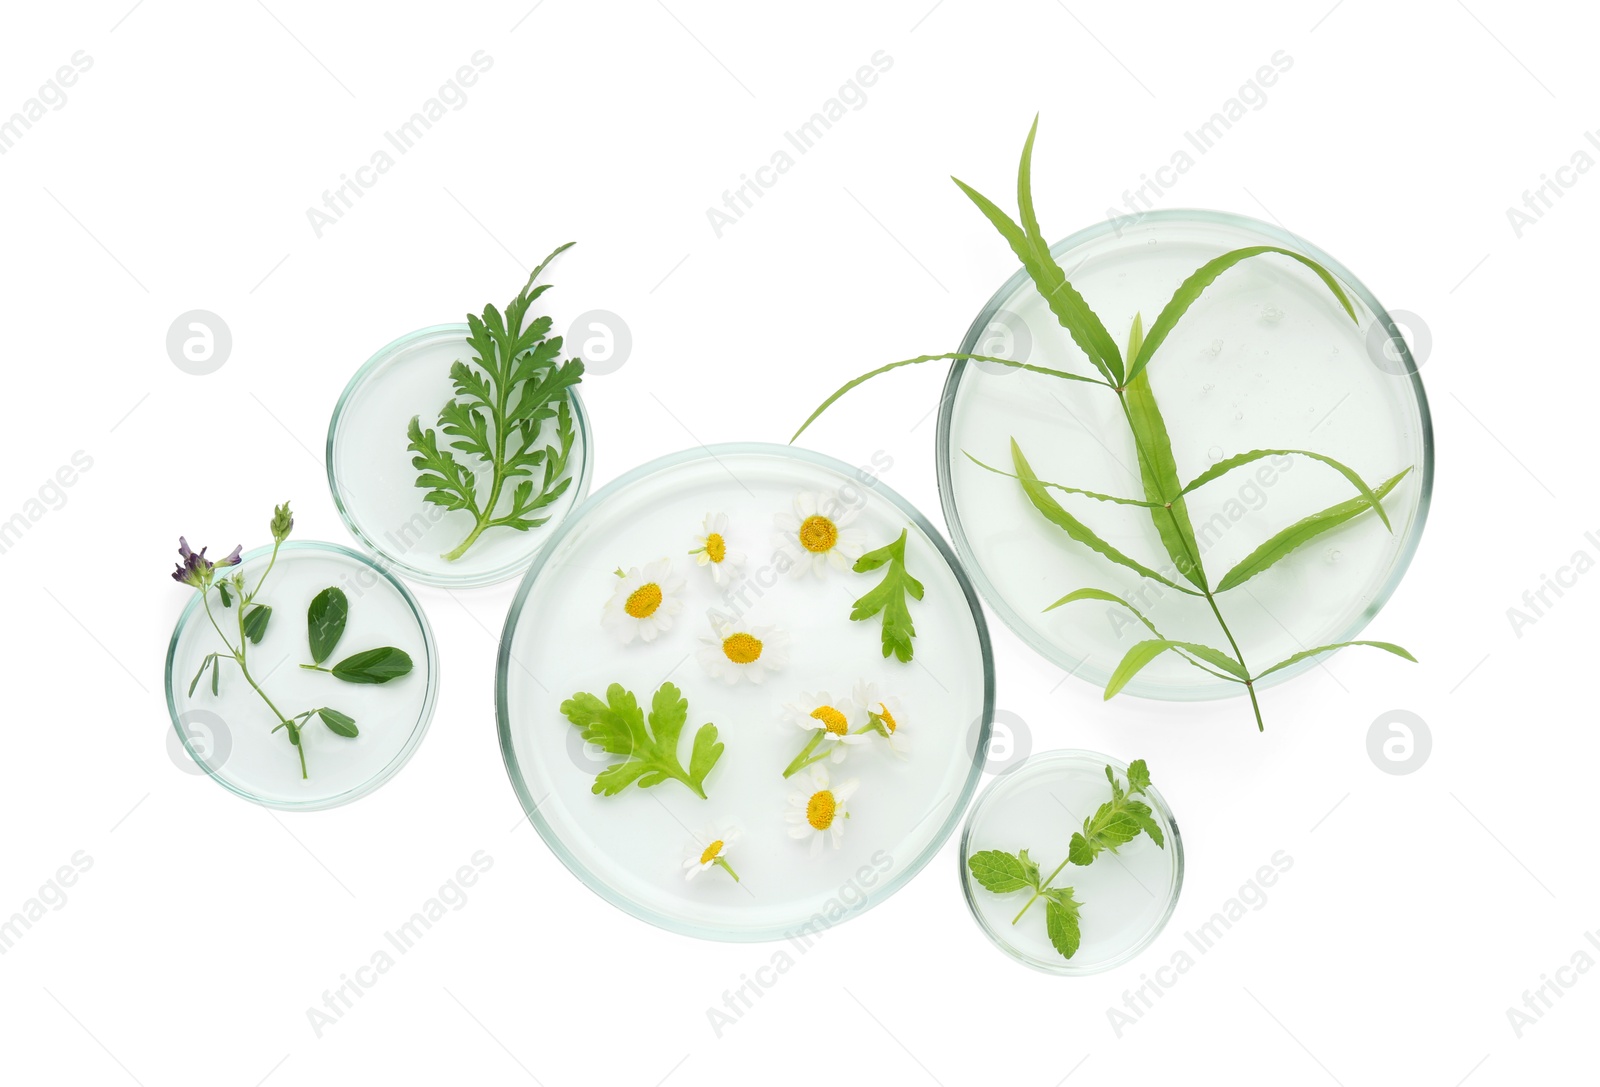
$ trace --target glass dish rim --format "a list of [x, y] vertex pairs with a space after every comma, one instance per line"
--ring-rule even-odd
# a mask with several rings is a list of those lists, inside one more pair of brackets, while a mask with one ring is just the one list
[[1027, 769], [1054, 762], [1091, 761], [1100, 766], [1111, 764], [1126, 775], [1127, 764], [1111, 756], [1082, 748], [1064, 748], [1038, 752], [1007, 768], [987, 784], [971, 806], [964, 826], [957, 858], [958, 874], [966, 904], [976, 924], [988, 939], [1015, 961], [1043, 973], [1059, 976], [1093, 976], [1126, 964], [1149, 947], [1165, 930], [1175, 912], [1181, 893], [1186, 865], [1180, 826], [1161, 792], [1152, 785], [1145, 794], [1168, 825], [1174, 872], [1167, 903], [1161, 915], [1144, 936], [1118, 955], [1091, 968], [1075, 967], [1070, 960], [1062, 959], [1059, 965], [1033, 959], [1003, 940], [984, 919], [976, 902], [967, 865], [973, 828], [986, 806], [993, 801], [1002, 786]]
[[[382, 347], [357, 369], [341, 392], [331, 414], [325, 444], [325, 469], [330, 493], [341, 520], [358, 545], [376, 560], [397, 570], [406, 578], [430, 586], [452, 588], [478, 588], [510, 580], [524, 572], [534, 556], [546, 544], [540, 543], [528, 553], [496, 568], [477, 573], [453, 576], [420, 569], [387, 551], [359, 528], [347, 506], [346, 497], [336, 475], [335, 442], [348, 404], [356, 392], [373, 378], [378, 369], [399, 352], [433, 337], [458, 336], [464, 340], [471, 332], [466, 323], [445, 323], [427, 326], [402, 335]], [[566, 514], [554, 519], [557, 525], [580, 506], [588, 495], [593, 469], [593, 439], [590, 421], [579, 390], [575, 386], [566, 391], [573, 410], [580, 462], [572, 490], [573, 502]]]
[[[386, 783], [409, 762], [429, 729], [436, 706], [439, 683], [439, 655], [430, 624], [420, 604], [405, 584], [368, 555], [342, 544], [316, 540], [287, 540], [281, 546], [282, 551], [317, 551], [335, 554], [352, 559], [374, 570], [396, 588], [410, 609], [421, 631], [427, 660], [426, 685], [423, 705], [405, 745], [374, 775], [356, 787], [331, 796], [300, 802], [271, 800], [257, 795], [225, 778], [195, 752], [181, 725], [175, 701], [172, 670], [180, 636], [186, 624], [201, 606], [198, 591], [193, 594], [176, 620], [166, 656], [164, 675], [169, 719], [184, 749], [211, 779], [235, 795], [269, 809], [288, 811], [317, 811], [342, 806], [370, 794]], [[265, 545], [243, 553], [240, 564], [271, 555], [272, 545]]]
[[[554, 855], [592, 892], [624, 913], [662, 929], [681, 935], [727, 943], [757, 943], [788, 939], [795, 926], [744, 930], [736, 932], [679, 921], [625, 896], [603, 883], [577, 858], [543, 818], [521, 774], [510, 733], [507, 687], [511, 641], [535, 579], [564, 537], [613, 494], [658, 471], [701, 460], [748, 454], [797, 459], [855, 479], [859, 470], [831, 456], [800, 447], [765, 442], [729, 442], [681, 450], [645, 462], [605, 484], [565, 518], [528, 568], [508, 609], [496, 657], [495, 714], [504, 766], [525, 816]], [[880, 478], [869, 489], [890, 499], [933, 544], [956, 577], [973, 619], [980, 649], [984, 688], [982, 724], [972, 750], [979, 753], [988, 750], [996, 696], [992, 646], [980, 599], [948, 542], [926, 516]], [[908, 884], [949, 840], [964, 815], [982, 777], [983, 758], [975, 756], [965, 782], [945, 821], [919, 855], [883, 884], [883, 890], [837, 922], [824, 919], [820, 932], [873, 910]]]
[[[1423, 451], [1417, 514], [1385, 581], [1369, 605], [1344, 632], [1330, 642], [1353, 641], [1383, 609], [1405, 575], [1418, 548], [1429, 515], [1435, 471], [1435, 446], [1429, 403], [1412, 353], [1387, 310], [1347, 267], [1310, 242], [1278, 226], [1236, 213], [1195, 208], [1176, 208], [1106, 219], [1079, 230], [1050, 246], [1051, 255], [1058, 258], [1078, 246], [1145, 221], [1210, 223], [1254, 231], [1314, 258], [1358, 296], [1398, 345], [1417, 409]], [[957, 509], [953, 490], [951, 436], [957, 394], [968, 360], [953, 360], [942, 391], [936, 439], [935, 457], [940, 502], [952, 543], [984, 601], [994, 610], [1002, 622], [1036, 653], [1079, 679], [1103, 688], [1111, 672], [1067, 656], [1032, 629], [993, 584], [977, 559]], [[1199, 686], [1159, 692], [1136, 676], [1120, 694], [1164, 702], [1208, 701], [1244, 697], [1229, 685]], [[958, 352], [969, 353], [1004, 302], [1029, 280], [1026, 269], [1018, 267], [991, 296], [967, 330]], [[1281, 684], [1318, 666], [1320, 658], [1308, 658], [1256, 682], [1257, 691]]]

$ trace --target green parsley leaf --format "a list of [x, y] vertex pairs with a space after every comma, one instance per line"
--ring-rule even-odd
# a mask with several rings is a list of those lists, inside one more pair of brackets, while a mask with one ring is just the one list
[[891, 543], [862, 555], [852, 567], [856, 573], [866, 573], [887, 565], [888, 569], [879, 585], [856, 601], [850, 616], [853, 621], [866, 620], [882, 612], [882, 649], [885, 659], [892, 654], [903, 663], [912, 660], [915, 630], [906, 601], [907, 596], [920, 601], [924, 594], [924, 586], [908, 572], [905, 562], [906, 530], [902, 530], [900, 536]]
[[653, 696], [647, 723], [635, 696], [617, 683], [608, 686], [605, 699], [581, 691], [562, 703], [559, 711], [581, 731], [582, 738], [612, 755], [623, 756], [623, 761], [609, 766], [597, 776], [591, 792], [614, 796], [633, 784], [646, 789], [669, 779], [680, 781], [701, 798], [706, 798], [704, 781], [724, 750], [713, 724], [703, 724], [696, 732], [687, 771], [677, 756], [680, 735], [687, 720], [687, 701], [673, 683], [663, 683]]

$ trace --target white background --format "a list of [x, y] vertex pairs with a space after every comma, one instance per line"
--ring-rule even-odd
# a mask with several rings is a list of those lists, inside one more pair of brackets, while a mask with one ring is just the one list
[[[1, 1063], [9, 1080], [160, 1084], [418, 1082], [524, 1083], [1131, 1082], [1513, 1084], [1587, 1077], [1600, 976], [1563, 972], [1573, 987], [1518, 1038], [1506, 1010], [1572, 959], [1600, 918], [1585, 799], [1597, 744], [1589, 680], [1599, 576], [1585, 576], [1518, 638], [1505, 613], [1600, 530], [1591, 505], [1593, 244], [1600, 178], [1584, 175], [1520, 238], [1505, 211], [1582, 147], [1594, 100], [1593, 37], [1572, 7], [1473, 1], [1180, 4], [907, 2], [787, 6], [705, 3], [368, 5], [361, 13], [298, 0], [118, 3], [12, 7], [0, 39], [0, 118], [17, 108], [80, 49], [94, 64], [0, 159], [8, 387], [1, 519], [20, 511], [78, 450], [94, 462], [0, 559], [6, 630], [0, 916], [20, 907], [80, 850], [93, 865], [0, 960]], [[1425, 322], [1439, 460], [1434, 513], [1408, 578], [1369, 632], [1410, 646], [1423, 664], [1348, 654], [1265, 696], [1269, 730], [1258, 736], [1240, 704], [1109, 703], [994, 630], [1001, 706], [1025, 720], [1034, 749], [1075, 745], [1148, 760], [1184, 828], [1190, 871], [1173, 924], [1133, 965], [1087, 980], [1038, 976], [998, 954], [969, 919], [956, 882], [955, 842], [884, 906], [829, 933], [719, 1038], [706, 1014], [777, 948], [703, 943], [657, 931], [604, 905], [524, 827], [499, 761], [492, 710], [494, 646], [513, 586], [455, 594], [419, 588], [444, 654], [442, 697], [430, 737], [398, 778], [356, 805], [316, 815], [273, 815], [173, 766], [160, 676], [168, 634], [188, 592], [167, 579], [179, 532], [215, 550], [263, 542], [272, 503], [293, 499], [299, 537], [346, 540], [326, 489], [321, 450], [331, 405], [354, 368], [393, 336], [507, 298], [548, 248], [576, 237], [547, 298], [562, 316], [602, 307], [626, 319], [635, 349], [619, 372], [584, 383], [598, 438], [597, 486], [643, 460], [701, 442], [782, 438], [845, 376], [922, 351], [950, 350], [1013, 261], [946, 178], [955, 172], [1009, 205], [1015, 157], [1034, 111], [1043, 113], [1034, 177], [1046, 233], [1059, 238], [1103, 216], [1281, 49], [1294, 66], [1160, 202], [1275, 218], [1345, 262], [1388, 304]], [[931, 418], [941, 373], [886, 378], [842, 405], [806, 440], [855, 464], [888, 451], [887, 482], [937, 518]], [[305, 1013], [478, 850], [494, 859], [468, 900], [318, 1039]], [[880, 49], [894, 67], [742, 220], [716, 237], [705, 213]], [[305, 215], [479, 49], [495, 61], [468, 96], [318, 239]], [[1106, 1015], [1280, 849], [1294, 867], [1120, 1038]], [[200, 307], [226, 320], [233, 351], [212, 376], [181, 373], [164, 347], [174, 317]], [[1384, 774], [1367, 755], [1368, 726], [1394, 708], [1427, 720], [1434, 750], [1414, 774]]]

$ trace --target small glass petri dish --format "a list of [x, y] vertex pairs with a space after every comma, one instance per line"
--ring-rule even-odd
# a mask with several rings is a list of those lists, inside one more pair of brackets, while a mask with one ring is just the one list
[[[399, 338], [378, 351], [350, 380], [333, 411], [327, 439], [326, 460], [329, 486], [341, 517], [360, 545], [404, 577], [428, 585], [475, 588], [520, 576], [566, 515], [587, 495], [592, 471], [592, 440], [589, 420], [577, 391], [568, 389], [575, 439], [567, 470], [571, 482], [566, 491], [538, 514], [547, 522], [524, 532], [506, 527], [489, 528], [459, 559], [443, 557], [464, 541], [475, 524], [471, 513], [426, 503], [408, 445], [407, 426], [417, 416], [423, 427], [439, 433], [438, 412], [455, 394], [449, 375], [452, 362], [473, 359], [465, 323], [427, 327]], [[555, 422], [547, 421], [541, 441], [553, 441]], [[481, 495], [488, 491], [488, 474], [479, 473]], [[478, 462], [462, 454], [458, 459], [469, 469]], [[439, 432], [441, 449], [453, 439]]]
[[1070, 886], [1080, 906], [1081, 945], [1070, 959], [1064, 958], [1049, 941], [1042, 898], [1018, 917], [1032, 892], [991, 893], [975, 880], [967, 866], [971, 854], [992, 849], [1015, 853], [1025, 848], [1046, 877], [1067, 858], [1070, 838], [1112, 793], [1104, 769], [1109, 765], [1126, 784], [1126, 763], [1084, 750], [1058, 750], [1033, 755], [1003, 772], [982, 791], [967, 818], [959, 856], [960, 877], [967, 904], [980, 928], [995, 944], [1018, 962], [1050, 974], [1077, 976], [1099, 973], [1130, 961], [1156, 939], [1176, 909], [1184, 874], [1183, 844], [1176, 821], [1158, 789], [1152, 786], [1141, 799], [1149, 804], [1166, 840], [1160, 848], [1145, 833], [1119, 847], [1117, 853], [1103, 852], [1088, 866], [1064, 865], [1050, 886]]
[[[1313, 245], [1269, 224], [1216, 211], [1170, 210], [1096, 224], [1054, 245], [1051, 253], [1121, 346], [1136, 312], [1148, 330], [1176, 287], [1204, 262], [1235, 248], [1274, 244], [1312, 257], [1343, 283], [1360, 320], [1353, 323], [1315, 274], [1292, 259], [1271, 253], [1247, 259], [1221, 274], [1194, 303], [1160, 348], [1147, 371], [1167, 425], [1180, 479], [1190, 481], [1225, 458], [1256, 449], [1316, 451], [1348, 465], [1374, 488], [1405, 468], [1411, 471], [1383, 501], [1393, 532], [1369, 513], [1346, 523], [1216, 599], [1248, 664], [1255, 672], [1307, 648], [1355, 639], [1393, 593], [1418, 546], [1430, 503], [1435, 458], [1429, 409], [1415, 361], [1389, 312], [1347, 269]], [[937, 458], [941, 499], [954, 546], [983, 598], [1022, 639], [1055, 665], [1100, 687], [1134, 643], [1153, 636], [1126, 610], [1103, 601], [1046, 607], [1078, 588], [1104, 589], [1136, 604], [1166, 638], [1229, 647], [1205, 602], [1159, 586], [1075, 543], [1034, 509], [1016, 483], [984, 469], [970, 457], [1010, 472], [1013, 439], [1041, 479], [1123, 497], [1143, 498], [1136, 452], [1117, 397], [1105, 389], [995, 364], [957, 362], [951, 368], [941, 404]], [[1293, 455], [1251, 461], [1186, 496], [1211, 585], [1275, 533], [1311, 514], [1356, 496], [1349, 481], [1324, 463]], [[991, 297], [971, 326], [960, 349], [1090, 375], [1094, 372], [1021, 269]], [[1117, 549], [1159, 571], [1171, 566], [1146, 509], [1058, 493], [1061, 504]], [[1216, 679], [1167, 652], [1139, 672], [1124, 692], [1154, 699], [1191, 700], [1240, 696], [1240, 685]], [[1258, 688], [1281, 683], [1317, 665], [1310, 657], [1257, 681]]]
[[[947, 544], [925, 517], [878, 478], [877, 471], [788, 446], [732, 443], [687, 451], [646, 463], [602, 488], [560, 526], [531, 566], [510, 608], [500, 646], [496, 691], [500, 742], [511, 783], [532, 825], [567, 867], [602, 898], [636, 917], [674, 932], [721, 941], [792, 940], [803, 949], [823, 930], [875, 907], [910, 880], [949, 839], [978, 783], [993, 714], [994, 680], [989, 638], [980, 606]], [[670, 680], [689, 706], [676, 750], [687, 761], [700, 726], [712, 722], [725, 749], [704, 780], [704, 799], [675, 779], [597, 796], [597, 777], [622, 760], [586, 743], [562, 707], [581, 692], [604, 696], [617, 683], [649, 710], [654, 691]], [[922, 599], [907, 601], [915, 628], [911, 661], [884, 657], [880, 619], [851, 620], [852, 603], [878, 586], [885, 570], [856, 573], [847, 565], [794, 577], [775, 520], [806, 501], [835, 514], [841, 547], [854, 535], [859, 550], [875, 549], [905, 535], [905, 566], [923, 586]], [[866, 714], [851, 708], [859, 682], [874, 683], [893, 710], [910, 751], [898, 758], [883, 736], [861, 734], [843, 762], [820, 761], [831, 787], [855, 781], [838, 845], [791, 838], [791, 806], [811, 817], [809, 771], [782, 775], [812, 735], [796, 721], [814, 700], [836, 708], [857, 727]], [[608, 600], [627, 587], [616, 575], [663, 560], [671, 567], [651, 581], [681, 605], [668, 628], [624, 644], [602, 620]], [[714, 621], [765, 639], [761, 652], [787, 642], [786, 659], [758, 683], [727, 676]], [[692, 555], [708, 516], [719, 517], [727, 553], [744, 552], [743, 576], [722, 583]], [[725, 827], [737, 833], [726, 854], [740, 881], [715, 868], [686, 879], [686, 863], [705, 830], [720, 835]]]
[[[302, 729], [307, 776], [302, 777], [299, 752], [277, 726], [278, 718], [228, 657], [194, 681], [206, 656], [224, 647], [197, 591], [179, 616], [168, 650], [165, 675], [167, 705], [177, 740], [171, 745], [181, 769], [205, 774], [233, 793], [266, 807], [287, 810], [318, 810], [346, 804], [376, 790], [404, 766], [424, 738], [433, 713], [438, 687], [438, 653], [422, 608], [402, 582], [366, 556], [339, 544], [292, 540], [284, 543], [257, 602], [273, 607], [262, 640], [248, 645], [246, 654], [252, 676], [282, 713], [291, 715], [326, 706], [353, 718], [360, 733], [351, 739], [333, 733], [314, 716]], [[345, 629], [325, 663], [329, 667], [353, 653], [384, 646], [395, 646], [411, 656], [411, 672], [382, 684], [351, 683], [299, 665], [311, 662], [306, 614], [313, 597], [332, 585], [343, 590], [349, 605]], [[236, 569], [252, 585], [260, 578], [273, 552], [270, 546], [247, 552]], [[235, 608], [223, 608], [214, 589], [208, 595], [211, 614], [237, 645]]]

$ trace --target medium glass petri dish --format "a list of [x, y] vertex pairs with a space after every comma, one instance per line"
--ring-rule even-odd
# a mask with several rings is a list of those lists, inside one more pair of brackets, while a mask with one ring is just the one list
[[[911, 879], [947, 840], [978, 783], [992, 715], [994, 684], [990, 645], [980, 606], [948, 546], [928, 520], [866, 468], [787, 446], [736, 443], [686, 451], [642, 465], [601, 489], [560, 526], [528, 572], [510, 609], [500, 646], [497, 680], [498, 732], [509, 778], [530, 822], [567, 867], [601, 897], [636, 917], [677, 933], [721, 941], [810, 940], [820, 931], [879, 904]], [[726, 749], [705, 779], [706, 800], [675, 779], [603, 796], [591, 791], [598, 774], [621, 760], [587, 744], [561, 710], [564, 700], [620, 683], [648, 709], [653, 691], [670, 680], [688, 701], [688, 718], [677, 748], [687, 765], [694, 731], [711, 721]], [[856, 781], [838, 849], [792, 838], [786, 816], [794, 794], [807, 804], [809, 770], [785, 780], [783, 772], [811, 735], [786, 718], [785, 706], [849, 699], [860, 681], [897, 700], [897, 735], [911, 744], [907, 758], [896, 758], [883, 737], [870, 736], [841, 763], [821, 762], [832, 786]], [[908, 604], [916, 632], [910, 662], [884, 657], [879, 619], [851, 621], [852, 602], [878, 585], [884, 573], [831, 568], [822, 576], [793, 577], [782, 559], [775, 515], [789, 515], [802, 494], [839, 513], [839, 528], [872, 549], [906, 535], [905, 562], [925, 593]], [[623, 645], [602, 623], [602, 611], [624, 572], [664, 559], [672, 566], [662, 583], [683, 606], [653, 641]], [[708, 672], [699, 650], [722, 651], [712, 619], [766, 632], [764, 647], [788, 637], [787, 660], [758, 685]], [[708, 513], [726, 515], [725, 544], [745, 554], [744, 578], [721, 589], [690, 553]], [[687, 879], [685, 864], [704, 830], [720, 835], [725, 827], [737, 833], [725, 857], [741, 879], [714, 868]]]
[[[1052, 246], [1052, 254], [1121, 346], [1137, 312], [1148, 329], [1179, 284], [1205, 262], [1229, 250], [1254, 245], [1280, 245], [1316, 259], [1342, 283], [1360, 319], [1354, 323], [1312, 271], [1282, 255], [1255, 256], [1225, 271], [1191, 307], [1153, 358], [1148, 372], [1170, 434], [1180, 478], [1188, 482], [1224, 458], [1257, 449], [1308, 450], [1336, 458], [1374, 487], [1403, 469], [1411, 471], [1383, 501], [1393, 532], [1368, 513], [1317, 539], [1217, 600], [1248, 665], [1257, 671], [1306, 648], [1355, 639], [1393, 593], [1417, 548], [1428, 510], [1435, 466], [1430, 416], [1417, 365], [1391, 317], [1361, 281], [1320, 249], [1272, 225], [1222, 212], [1176, 210], [1099, 223]], [[1097, 601], [1045, 608], [1077, 588], [1105, 589], [1136, 604], [1167, 638], [1228, 647], [1206, 602], [1157, 585], [1075, 543], [1034, 509], [1017, 484], [977, 466], [970, 457], [1009, 471], [1013, 438], [1043, 480], [1125, 497], [1142, 498], [1136, 455], [1117, 398], [1106, 389], [993, 364], [955, 362], [941, 403], [937, 456], [942, 505], [955, 547], [977, 588], [1005, 623], [1046, 659], [1101, 687], [1132, 644], [1152, 636], [1126, 609]], [[1211, 584], [1280, 529], [1357, 493], [1329, 466], [1301, 456], [1257, 460], [1203, 486], [1186, 497]], [[1089, 375], [1095, 373], [1020, 269], [993, 296], [970, 327], [961, 349]], [[1159, 571], [1170, 565], [1146, 509], [1056, 493], [1064, 506], [1114, 547]], [[1239, 696], [1243, 688], [1207, 675], [1168, 652], [1137, 674], [1124, 692], [1155, 699], [1190, 700]], [[1272, 686], [1317, 665], [1314, 657], [1257, 681]]]
[[1047, 973], [1077, 977], [1102, 972], [1130, 961], [1156, 939], [1176, 909], [1184, 874], [1183, 844], [1176, 821], [1158, 789], [1152, 786], [1143, 796], [1164, 833], [1163, 847], [1143, 833], [1113, 853], [1105, 850], [1088, 866], [1064, 865], [1050, 886], [1070, 886], [1080, 906], [1080, 945], [1070, 960], [1061, 956], [1048, 939], [1042, 898], [1018, 917], [1031, 892], [991, 893], [974, 879], [967, 865], [971, 854], [993, 849], [1014, 853], [1025, 848], [1046, 877], [1067, 857], [1070, 838], [1111, 794], [1104, 768], [1109, 765], [1125, 785], [1126, 763], [1084, 750], [1059, 750], [1034, 755], [1013, 766], [989, 783], [973, 806], [962, 835], [959, 865], [965, 899], [978, 925], [995, 944], [1018, 962]]
[[[404, 584], [366, 556], [338, 544], [308, 541], [284, 542], [257, 603], [273, 606], [263, 638], [246, 649], [251, 674], [277, 707], [290, 716], [327, 706], [353, 718], [360, 733], [351, 739], [334, 734], [314, 716], [302, 728], [307, 777], [302, 778], [299, 752], [277, 726], [278, 719], [229, 658], [222, 661], [215, 694], [211, 670], [192, 683], [206, 655], [224, 648], [196, 591], [176, 623], [167, 656], [165, 679], [168, 708], [177, 739], [196, 772], [204, 772], [229, 791], [265, 807], [287, 810], [318, 810], [346, 804], [378, 789], [405, 765], [425, 736], [438, 694], [438, 655], [426, 615]], [[393, 645], [412, 657], [412, 671], [382, 684], [355, 684], [298, 665], [312, 662], [307, 635], [307, 610], [314, 596], [332, 585], [343, 589], [348, 602], [347, 626], [324, 665], [329, 666], [356, 652]], [[237, 568], [253, 586], [271, 557], [271, 546], [248, 551]], [[235, 610], [221, 607], [215, 589], [208, 594], [212, 615], [237, 645]]]
[[[474, 523], [471, 513], [426, 503], [408, 445], [407, 426], [413, 417], [420, 417], [422, 427], [439, 431], [438, 412], [455, 394], [448, 372], [454, 360], [471, 361], [466, 324], [447, 324], [417, 330], [385, 346], [358, 370], [343, 391], [330, 420], [326, 451], [328, 481], [339, 514], [360, 545], [403, 576], [424, 584], [451, 587], [475, 587], [507, 580], [522, 573], [565, 516], [587, 495], [592, 471], [592, 440], [589, 420], [576, 390], [567, 391], [576, 436], [567, 474], [572, 481], [565, 493], [539, 513], [547, 523], [525, 531], [500, 526], [487, 531], [457, 560], [443, 558], [467, 537]], [[540, 441], [553, 441], [555, 422], [548, 421]], [[479, 494], [488, 490], [488, 472], [481, 472]], [[462, 454], [458, 458], [468, 469], [479, 462]], [[441, 449], [453, 439], [439, 432]]]

